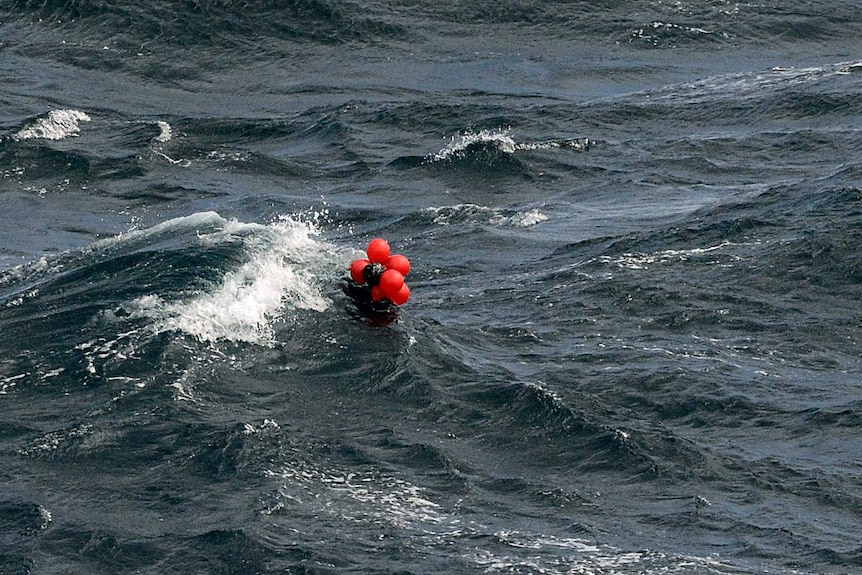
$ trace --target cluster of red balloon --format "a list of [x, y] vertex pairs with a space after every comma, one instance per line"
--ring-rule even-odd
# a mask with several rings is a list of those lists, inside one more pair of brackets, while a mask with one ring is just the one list
[[358, 284], [367, 284], [370, 288], [372, 301], [379, 302], [387, 299], [394, 304], [399, 306], [407, 302], [410, 296], [410, 291], [404, 279], [410, 270], [410, 262], [406, 257], [400, 254], [390, 254], [390, 246], [384, 239], [376, 238], [369, 243], [366, 251], [367, 259], [358, 259], [352, 262], [350, 269], [351, 278]]

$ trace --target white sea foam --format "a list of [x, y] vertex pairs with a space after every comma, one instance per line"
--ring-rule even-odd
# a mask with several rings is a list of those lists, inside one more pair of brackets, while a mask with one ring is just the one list
[[[172, 299], [164, 294], [149, 294], [129, 303], [134, 316], [149, 319], [154, 332], [176, 331], [185, 333], [205, 342], [232, 341], [268, 345], [274, 341], [274, 324], [286, 311], [299, 309], [325, 311], [331, 303], [322, 293], [316, 276], [317, 270], [326, 269], [327, 261], [338, 258], [331, 246], [314, 238], [319, 233], [314, 224], [285, 217], [269, 224], [247, 223], [224, 218], [215, 212], [203, 212], [168, 220], [146, 229], [133, 229], [117, 236], [100, 240], [81, 250], [61, 254], [12, 269], [0, 275], [0, 284], [62, 271], [68, 262], [78, 262], [83, 253], [98, 257], [115, 250], [149, 249], [154, 243], [188, 237], [205, 247], [231, 242], [242, 243], [246, 256], [245, 262], [237, 268], [227, 270], [212, 288], [183, 299]], [[9, 391], [16, 380], [0, 380], [0, 390]], [[93, 371], [100, 354], [94, 354], [89, 368]], [[14, 299], [6, 305], [18, 305]], [[21, 299], [31, 294], [21, 294]]]
[[506, 154], [513, 154], [518, 151], [525, 151], [546, 150], [564, 148], [569, 148], [580, 150], [586, 149], [590, 144], [589, 139], [556, 140], [517, 143], [506, 129], [493, 130], [484, 129], [478, 132], [469, 130], [452, 137], [449, 143], [438, 152], [427, 157], [427, 161], [432, 163], [456, 160], [465, 156], [469, 147], [476, 145], [486, 145], [491, 146], [499, 152]]
[[281, 470], [268, 473], [284, 480], [281, 496], [282, 502], [311, 507], [310, 512], [332, 514], [341, 520], [359, 523], [386, 523], [402, 529], [415, 528], [427, 528], [447, 522], [449, 518], [442, 511], [440, 506], [429, 499], [424, 490], [406, 481], [384, 473], [340, 470], [336, 468], [322, 469], [305, 462], [296, 462]]
[[12, 139], [19, 140], [36, 139], [59, 140], [79, 135], [80, 130], [79, 122], [92, 120], [86, 113], [71, 109], [51, 110], [46, 117], [37, 119], [33, 124], [21, 130], [14, 135]]
[[[689, 26], [667, 22], [653, 21], [647, 26], [639, 28], [633, 31], [631, 35], [631, 39], [639, 39], [646, 40], [656, 46], [663, 42], [672, 42], [673, 34], [708, 35], [716, 35], [722, 38], [727, 39], [732, 38], [728, 33], [721, 31], [708, 30], [700, 27]], [[666, 38], [668, 32], [672, 33]]]
[[93, 435], [96, 428], [91, 423], [86, 423], [79, 426], [68, 429], [49, 432], [35, 439], [26, 447], [19, 449], [18, 453], [25, 456], [40, 456], [49, 455], [61, 448], [71, 445], [82, 443], [82, 440]]
[[172, 127], [166, 122], [162, 121], [158, 121], [157, 124], [160, 129], [160, 134], [153, 139], [157, 142], [162, 143], [169, 142], [172, 138]]
[[435, 154], [429, 157], [431, 162], [447, 161], [461, 157], [470, 146], [477, 144], [490, 144], [496, 147], [500, 151], [504, 153], [514, 153], [517, 147], [516, 143], [506, 131], [481, 130], [480, 132], [467, 131], [452, 138], [449, 144]]
[[[326, 251], [326, 246], [313, 240], [316, 230], [309, 224], [285, 218], [269, 225], [248, 224], [232, 220], [223, 220], [216, 230], [197, 237], [204, 244], [230, 240], [244, 242], [250, 259], [236, 269], [227, 271], [217, 285], [192, 297], [176, 301], [167, 301], [158, 295], [145, 296], [134, 301], [136, 315], [153, 319], [157, 332], [180, 331], [205, 342], [230, 341], [269, 345], [274, 342], [274, 324], [288, 309], [326, 310], [331, 302], [320, 292], [314, 271], [314, 259]], [[221, 217], [199, 213], [198, 218], [207, 223], [218, 222]]]
[[862, 62], [850, 62], [846, 63], [839, 64], [837, 71], [834, 73], [837, 75], [848, 75], [856, 73], [862, 73]]
[[562, 538], [538, 534], [528, 534], [515, 531], [499, 531], [494, 534], [495, 539], [511, 552], [493, 552], [481, 549], [472, 558], [473, 562], [489, 573], [541, 573], [551, 575], [564, 574], [615, 575], [630, 574], [709, 573], [717, 575], [736, 572], [730, 567], [714, 557], [701, 557], [685, 555], [674, 555], [647, 550], [627, 551], [577, 538]]
[[0, 379], [0, 395], [4, 395], [8, 393], [11, 389], [15, 387], [18, 381], [26, 378], [32, 375], [28, 372], [10, 376]]
[[[723, 261], [718, 257], [724, 249], [736, 245], [729, 242], [723, 242], [714, 246], [703, 248], [696, 248], [681, 250], [667, 250], [651, 253], [625, 253], [619, 256], [602, 256], [598, 258], [601, 262], [615, 265], [620, 268], [636, 270], [648, 269], [652, 265], [658, 265], [686, 261], [697, 258], [709, 257], [710, 254], [715, 254], [714, 258], [707, 261], [707, 263], [719, 264]], [[730, 260], [739, 260], [738, 256], [732, 255]]]
[[467, 203], [450, 206], [432, 207], [426, 208], [426, 212], [431, 213], [433, 223], [440, 225], [450, 225], [464, 223], [484, 224], [499, 227], [530, 227], [547, 220], [548, 216], [541, 212], [536, 208], [524, 211], [507, 210]]
[[542, 213], [537, 208], [522, 212], [517, 212], [511, 215], [497, 214], [490, 219], [490, 223], [494, 225], [520, 227], [530, 227], [547, 220], [548, 216]]

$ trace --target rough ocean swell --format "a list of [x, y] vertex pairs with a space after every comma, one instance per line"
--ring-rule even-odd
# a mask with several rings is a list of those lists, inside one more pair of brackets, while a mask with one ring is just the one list
[[[316, 0], [164, 3], [11, 0], [0, 16], [0, 574], [107, 573], [212, 573], [849, 574], [862, 572], [862, 344], [862, 53], [862, 4], [698, 1], [437, 3]], [[366, 318], [340, 289], [348, 264], [378, 235], [411, 258], [411, 298], [389, 326]]]

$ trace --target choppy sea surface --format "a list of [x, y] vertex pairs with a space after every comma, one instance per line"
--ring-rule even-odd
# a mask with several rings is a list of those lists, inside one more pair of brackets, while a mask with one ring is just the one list
[[[0, 18], [0, 574], [13, 574], [710, 574], [854, 574], [862, 570], [862, 3], [695, 0], [461, 2], [346, 0], [144, 2], [93, 0], [5, 0]], [[365, 319], [340, 289], [348, 264], [378, 235], [411, 259], [411, 299], [390, 326]]]

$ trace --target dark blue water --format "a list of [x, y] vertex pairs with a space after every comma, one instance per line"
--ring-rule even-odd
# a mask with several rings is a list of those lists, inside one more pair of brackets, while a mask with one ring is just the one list
[[[862, 2], [483, 2], [371, 1], [130, 2], [6, 0], [0, 17], [0, 574], [316, 573], [757, 574], [862, 572], [862, 435]], [[377, 235], [411, 258], [411, 299], [390, 326], [367, 320], [340, 290], [347, 267]]]

